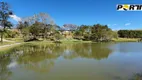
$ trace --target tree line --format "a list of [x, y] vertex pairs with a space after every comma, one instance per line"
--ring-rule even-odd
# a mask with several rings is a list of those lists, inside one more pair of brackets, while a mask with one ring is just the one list
[[5, 37], [9, 37], [13, 38], [19, 36], [23, 38], [25, 40], [23, 41], [28, 41], [37, 40], [41, 38], [45, 40], [49, 39], [51, 40], [58, 41], [63, 38], [65, 38], [65, 31], [69, 32], [73, 39], [85, 40], [98, 41], [96, 42], [105, 41], [110, 41], [113, 39], [111, 38], [116, 38], [120, 37], [125, 38], [141, 38], [142, 36], [142, 31], [140, 30], [124, 30], [114, 31], [106, 25], [99, 24], [89, 25], [81, 25], [69, 24], [65, 24], [62, 26], [57, 25], [49, 14], [42, 12], [29, 17], [21, 18], [21, 19], [16, 26], [16, 29], [19, 31], [9, 29], [13, 26], [11, 22], [9, 21], [10, 15], [13, 15], [13, 13], [6, 2], [0, 2], [0, 23], [1, 43], [3, 40], [3, 36]]
[[25, 40], [38, 40], [36, 39], [41, 38], [46, 39], [52, 36], [57, 36], [55, 35], [61, 36], [57, 34], [59, 34], [58, 28], [60, 27], [55, 24], [54, 23], [52, 19], [50, 18], [48, 14], [44, 13], [38, 13], [40, 14], [36, 14], [30, 17], [28, 17], [24, 19], [17, 24], [17, 28], [20, 32]]
[[51, 24], [47, 24], [40, 21], [36, 21], [32, 24], [30, 26], [28, 22], [23, 22], [25, 23], [20, 22], [17, 26], [17, 30], [18, 28], [22, 34], [24, 39], [27, 38], [31, 40], [35, 40], [39, 38], [48, 39], [59, 40], [63, 38], [64, 38], [63, 33], [65, 31], [67, 31], [71, 33], [72, 34], [72, 38], [82, 40], [86, 40], [99, 41], [97, 42], [102, 41], [109, 41], [113, 38], [116, 38], [117, 37], [117, 33], [113, 31], [106, 25], [97, 24], [93, 25], [89, 26], [91, 25], [83, 25], [79, 26], [72, 24], [64, 24], [63, 27], [57, 26], [59, 25]]
[[119, 37], [126, 38], [142, 38], [142, 30], [119, 30], [118, 33]]

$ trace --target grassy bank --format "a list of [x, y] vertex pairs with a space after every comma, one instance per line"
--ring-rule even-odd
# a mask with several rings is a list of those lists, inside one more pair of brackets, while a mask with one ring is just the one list
[[4, 43], [0, 43], [0, 46], [12, 44], [15, 42], [2, 42]]
[[[16, 41], [13, 41], [16, 40], [14, 37], [13, 40], [7, 40], [6, 38], [3, 43], [0, 43], [0, 56], [1, 54], [9, 53], [10, 50], [15, 47], [17, 46], [20, 45], [18, 41], [16, 42]], [[17, 42], [18, 42], [18, 43]], [[22, 43], [23, 43], [23, 42]]]
[[[139, 38], [118, 38], [116, 39], [116, 38], [113, 38], [112, 41], [115, 41], [115, 42], [137, 42]], [[73, 43], [73, 42], [82, 42], [82, 43], [94, 43], [94, 42], [91, 41], [76, 40], [76, 39], [67, 40], [67, 39], [61, 40], [62, 43]], [[95, 43], [96, 43], [96, 42]]]
[[[16, 42], [20, 42], [21, 43], [22, 42], [28, 44], [38, 44], [36, 45], [41, 44], [54, 44], [54, 41], [44, 40], [37, 41], [23, 42], [23, 39], [21, 38], [8, 38], [5, 40], [15, 41]], [[63, 39], [59, 41], [62, 43], [95, 43], [97, 42], [87, 41], [80, 40], [74, 39]], [[138, 38], [116, 38], [118, 39], [114, 38], [112, 40], [116, 42], [137, 42], [138, 40]], [[12, 44], [12, 42], [4, 42], [6, 43], [0, 44], [0, 47], [1, 45]]]
[[11, 53], [14, 48], [20, 46], [22, 44], [16, 44], [18, 45], [14, 45], [6, 47], [0, 48], [0, 56], [4, 54], [8, 54]]
[[24, 44], [28, 44], [39, 45], [43, 45], [50, 44], [54, 44], [53, 41], [31, 41], [29, 42], [24, 42]]
[[23, 38], [6, 38], [6, 40], [17, 42], [23, 42], [24, 41]]
[[[35, 41], [27, 42], [23, 42], [22, 39], [17, 38], [19, 39], [15, 38], [9, 38], [5, 40], [13, 41], [15, 42], [4, 42], [1, 44], [0, 42], [0, 54], [4, 54], [8, 52], [7, 51], [11, 50], [13, 48], [22, 44], [29, 44], [30, 46], [30, 44], [33, 45], [42, 45], [55, 44], [54, 41], [46, 41], [48, 40], [42, 41]], [[85, 41], [72, 39], [66, 40], [68, 39], [64, 40], [66, 39], [62, 40], [61, 39], [61, 43], [90, 43], [93, 41]], [[13, 45], [14, 44], [18, 42], [18, 43], [22, 43], [21, 44]], [[6, 46], [9, 45], [11, 46]], [[3, 48], [3, 46], [4, 46], [4, 47]]]
[[[19, 42], [23, 44], [29, 44], [40, 45], [53, 44], [55, 43], [52, 41], [46, 41], [48, 40], [42, 41], [38, 41], [24, 42], [23, 41], [21, 38], [10, 38], [5, 40], [13, 41], [15, 42], [6, 42], [0, 43], [0, 46], [9, 45], [11, 45], [11, 46], [1, 47], [0, 48], [0, 52], [3, 51], [3, 52], [6, 51], [7, 51], [7, 50], [19, 45], [20, 44], [14, 45], [12, 45], [10, 44], [16, 44], [14, 43]], [[59, 41], [62, 43], [95, 43], [97, 42], [87, 41], [73, 39], [63, 39]], [[112, 39], [113, 41], [118, 42], [137, 42], [138, 40], [138, 38], [119, 38], [117, 39]]]
[[[30, 42], [24, 42], [24, 44], [29, 44], [38, 45], [42, 45], [55, 44], [55, 42], [53, 41], [32, 41]], [[63, 40], [59, 41], [62, 43], [60, 44], [69, 43], [92, 43], [92, 41], [79, 41], [81, 40], [75, 41], [61, 41]]]
[[86, 41], [74, 39], [61, 39], [63, 40], [59, 40], [63, 43], [78, 43], [76, 42], [81, 43], [91, 43], [93, 41]]
[[114, 40], [112, 41], [119, 42], [137, 42], [138, 40], [138, 38], [121, 38], [115, 39], [117, 38], [111, 40]]

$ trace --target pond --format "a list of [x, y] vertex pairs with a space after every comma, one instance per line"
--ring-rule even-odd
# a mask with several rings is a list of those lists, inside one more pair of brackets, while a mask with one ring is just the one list
[[134, 42], [123, 42], [121, 43], [82, 43], [54, 44], [38, 45], [28, 44], [22, 45], [18, 47], [15, 47], [9, 54], [1, 55], [0, 58], [0, 80], [129, 80], [133, 74], [142, 72], [142, 43]]

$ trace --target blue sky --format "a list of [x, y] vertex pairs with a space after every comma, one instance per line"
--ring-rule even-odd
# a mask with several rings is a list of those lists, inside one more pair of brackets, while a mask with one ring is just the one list
[[[1, 1], [5, 1], [9, 3], [14, 13], [15, 14], [20, 17], [24, 17], [31, 16], [37, 13], [41, 12], [45, 12], [47, 13], [54, 19], [55, 23], [61, 26], [64, 24], [73, 24], [80, 25], [82, 24], [91, 25], [99, 23], [102, 24], [106, 24], [111, 28], [115, 30], [122, 29], [142, 29], [142, 11], [128, 11], [126, 12], [122, 11], [120, 12], [116, 11], [116, 5], [119, 4], [142, 4], [142, 0], [3, 0]], [[16, 23], [13, 19], [12, 22]]]

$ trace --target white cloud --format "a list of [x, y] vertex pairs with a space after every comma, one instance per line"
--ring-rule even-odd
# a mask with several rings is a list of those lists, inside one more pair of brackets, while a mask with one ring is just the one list
[[118, 24], [113, 24], [113, 26], [116, 26]]
[[110, 26], [116, 26], [118, 24], [111, 24], [113, 25], [109, 24], [107, 25]]
[[10, 15], [10, 17], [14, 19], [14, 20], [18, 22], [21, 21], [22, 21], [21, 18], [15, 15]]
[[126, 23], [125, 26], [127, 26], [131, 25], [131, 23]]
[[109, 23], [108, 26], [111, 26]]

